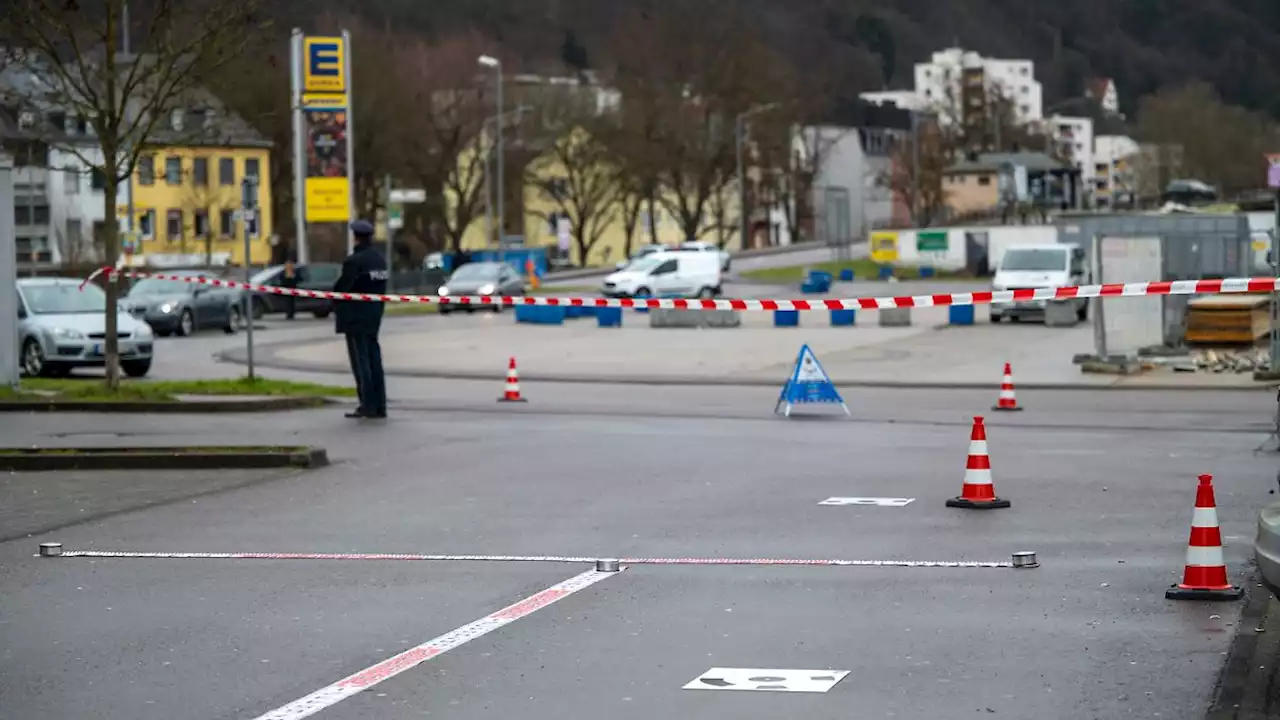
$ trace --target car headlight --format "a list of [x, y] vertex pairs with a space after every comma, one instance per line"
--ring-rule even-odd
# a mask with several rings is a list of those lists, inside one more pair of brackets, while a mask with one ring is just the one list
[[482, 285], [478, 290], [479, 295], [492, 295], [495, 291], [495, 286], [491, 284]]
[[57, 327], [52, 330], [52, 334], [55, 338], [73, 340], [83, 339], [84, 335], [79, 331], [73, 329]]
[[173, 304], [169, 303], [164, 303], [159, 306], [160, 312], [166, 314], [171, 313], [174, 308]]
[[447, 297], [450, 293], [450, 289], [446, 286], [441, 286], [438, 290], [438, 295], [442, 297]]

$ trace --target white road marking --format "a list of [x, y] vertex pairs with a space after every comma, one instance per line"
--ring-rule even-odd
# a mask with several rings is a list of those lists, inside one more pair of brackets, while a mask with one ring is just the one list
[[888, 498], [866, 497], [831, 497], [817, 504], [827, 506], [854, 506], [903, 507], [913, 502], [915, 498]]
[[712, 668], [682, 687], [691, 690], [725, 690], [826, 693], [848, 675], [850, 671], [785, 669]]
[[259, 716], [256, 720], [297, 720], [308, 717], [380, 683], [460, 646], [531, 614], [568, 596], [616, 574], [593, 571], [583, 573], [464, 626], [414, 647], [316, 691], [307, 696]]

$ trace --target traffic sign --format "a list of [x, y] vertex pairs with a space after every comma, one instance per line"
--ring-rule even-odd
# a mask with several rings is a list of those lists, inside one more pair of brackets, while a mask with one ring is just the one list
[[388, 207], [387, 221], [388, 225], [391, 229], [399, 229], [403, 228], [403, 208], [398, 205], [392, 205]]
[[427, 197], [425, 189], [391, 189], [389, 198], [390, 202], [402, 204], [415, 204], [425, 202]]

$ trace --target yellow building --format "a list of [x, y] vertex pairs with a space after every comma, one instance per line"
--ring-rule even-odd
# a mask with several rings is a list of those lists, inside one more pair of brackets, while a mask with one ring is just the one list
[[[603, 165], [599, 168], [577, 167], [572, 181], [563, 161], [567, 158], [583, 158], [563, 146], [558, 153], [555, 149], [548, 150], [521, 169], [508, 170], [520, 173], [522, 181], [522, 229], [508, 228], [508, 234], [515, 232], [523, 235], [526, 248], [555, 247], [560, 243], [560, 226], [555, 220], [562, 207], [549, 191], [557, 185], [587, 189], [585, 195], [594, 196], [596, 189], [605, 187], [612, 168]], [[576, 266], [608, 266], [626, 258], [626, 232], [624, 210], [625, 203], [615, 195], [591, 224], [599, 229], [599, 236], [585, 260], [580, 257], [576, 239], [570, 238], [571, 261]], [[733, 250], [738, 248], [737, 209], [738, 203], [734, 186], [723, 188], [721, 199], [713, 198], [704, 210], [699, 241], [716, 242], [728, 237], [726, 249]], [[679, 220], [660, 199], [655, 205], [651, 232], [648, 208], [642, 207], [632, 235], [632, 251], [652, 242], [674, 245], [686, 240]], [[466, 230], [462, 242], [463, 249], [472, 251], [495, 248], [496, 236], [481, 212], [481, 217]], [[557, 142], [570, 144], [590, 141], [581, 130], [575, 130]], [[460, 173], [473, 165], [469, 154], [459, 160]], [[717, 215], [723, 216], [725, 227], [717, 231]], [[473, 181], [483, 182], [482, 176]]]
[[[208, 254], [214, 265], [244, 265], [244, 226], [239, 216], [242, 199], [242, 180], [249, 175], [259, 178], [257, 193], [258, 214], [251, 236], [249, 264], [268, 265], [272, 258], [271, 143], [235, 115], [209, 102], [199, 109], [174, 110], [168, 124], [158, 130], [143, 151], [130, 182], [138, 236], [131, 264], [156, 266], [203, 265]], [[127, 218], [127, 205], [119, 208], [121, 218]]]

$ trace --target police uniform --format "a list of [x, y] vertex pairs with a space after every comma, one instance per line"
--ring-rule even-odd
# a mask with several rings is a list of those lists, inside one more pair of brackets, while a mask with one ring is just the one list
[[[346, 416], [352, 418], [386, 418], [385, 380], [378, 337], [384, 310], [383, 302], [336, 300], [334, 306], [335, 326], [336, 332], [345, 336], [351, 368], [356, 381], [360, 407]], [[350, 225], [355, 239], [355, 249], [344, 261], [341, 275], [335, 284], [334, 291], [342, 293], [382, 295], [386, 293], [389, 273], [385, 258], [372, 245], [374, 230], [373, 225], [364, 220], [357, 220]]]

